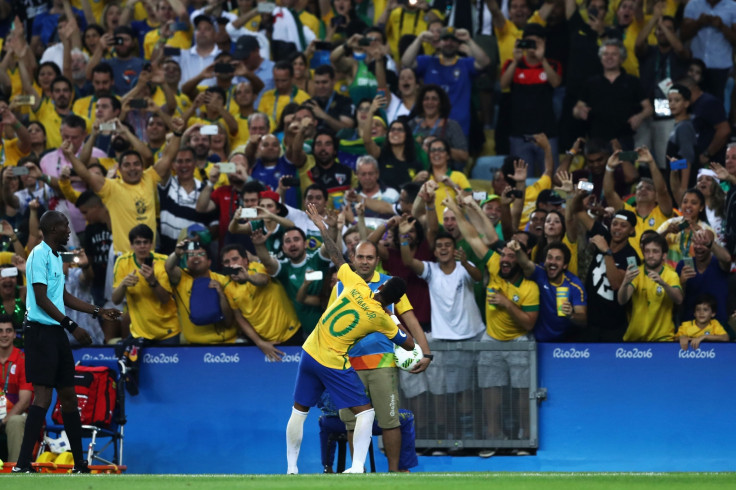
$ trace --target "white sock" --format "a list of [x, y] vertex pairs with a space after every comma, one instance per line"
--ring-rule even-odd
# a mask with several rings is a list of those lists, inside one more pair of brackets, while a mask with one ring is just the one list
[[365, 461], [372, 437], [372, 432], [375, 415], [375, 410], [372, 408], [356, 415], [356, 420], [353, 438], [354, 449], [352, 461], [352, 465], [350, 469], [350, 473], [358, 472], [363, 473]]
[[298, 474], [297, 461], [303, 436], [303, 426], [308, 413], [300, 411], [292, 407], [292, 413], [288, 422], [286, 430], [287, 459], [288, 465], [287, 474]]

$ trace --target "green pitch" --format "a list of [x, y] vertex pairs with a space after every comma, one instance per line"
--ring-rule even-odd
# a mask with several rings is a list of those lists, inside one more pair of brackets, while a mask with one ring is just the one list
[[616, 489], [634, 490], [659, 488], [668, 490], [719, 489], [736, 489], [736, 473], [413, 473], [396, 475], [382, 474], [352, 475], [135, 475], [2, 475], [3, 487], [14, 490], [47, 487], [56, 490], [104, 489], [147, 490], [195, 488], [199, 490], [245, 488], [300, 490], [346, 489], [344, 490], [387, 488], [405, 490], [450, 490], [483, 488], [536, 490], [540, 488], [565, 490]]

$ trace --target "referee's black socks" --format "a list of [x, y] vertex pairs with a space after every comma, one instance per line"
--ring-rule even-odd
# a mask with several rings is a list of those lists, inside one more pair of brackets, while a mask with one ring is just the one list
[[79, 412], [75, 406], [74, 409], [68, 412], [66, 411], [62, 411], [62, 416], [66, 433], [70, 444], [75, 466], [82, 465], [86, 460], [83, 455], [82, 448], [82, 427]]
[[47, 409], [33, 404], [29, 407], [28, 411], [21, 448], [16, 466], [23, 468], [31, 468], [31, 461], [35, 445], [38, 440], [44, 421]]

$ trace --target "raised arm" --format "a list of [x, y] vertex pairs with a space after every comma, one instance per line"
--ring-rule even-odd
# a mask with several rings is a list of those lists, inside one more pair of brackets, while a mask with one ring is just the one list
[[521, 267], [524, 276], [528, 278], [532, 276], [535, 270], [536, 266], [530, 259], [519, 243], [515, 240], [512, 240], [506, 245], [515, 252], [516, 257], [518, 265]]
[[74, 155], [70, 141], [62, 143], [61, 149], [64, 156], [72, 165], [73, 169], [77, 174], [87, 185], [90, 189], [97, 193], [101, 190], [105, 182], [105, 177], [91, 172], [85, 164]]
[[605, 200], [607, 204], [616, 210], [620, 210], [625, 206], [621, 198], [615, 190], [614, 183], [614, 178], [615, 170], [622, 162], [619, 157], [621, 150], [616, 150], [609, 158], [606, 165], [603, 182], [603, 191]]
[[479, 257], [485, 257], [489, 250], [489, 247], [479, 235], [478, 231], [467, 221], [455, 202], [451, 199], [445, 198], [442, 203], [455, 214], [458, 226], [461, 233], [470, 246], [474, 253]]
[[413, 228], [413, 224], [407, 216], [403, 216], [399, 222], [400, 244], [401, 258], [404, 265], [405, 265], [417, 275], [422, 275], [424, 271], [424, 264], [415, 258], [410, 246], [409, 237], [410, 237], [409, 233]]
[[377, 159], [379, 158], [382, 149], [377, 145], [371, 136], [371, 128], [374, 115], [386, 100], [381, 94], [377, 94], [374, 98], [370, 105], [368, 117], [361, 124], [364, 145], [367, 153]]
[[315, 225], [320, 231], [323, 241], [323, 245], [330, 259], [338, 270], [345, 262], [342, 253], [328, 231], [324, 220], [317, 211], [313, 203], [308, 203], [307, 206], [306, 213]]
[[179, 265], [184, 252], [187, 240], [182, 241], [177, 243], [174, 252], [169, 255], [165, 263], [165, 267], [171, 286], [174, 287], [180, 283], [182, 271]]
[[260, 229], [253, 232], [251, 236], [251, 239], [256, 251], [257, 256], [266, 269], [267, 273], [272, 276], [278, 272], [279, 268], [279, 263], [271, 255], [265, 245], [267, 236]]

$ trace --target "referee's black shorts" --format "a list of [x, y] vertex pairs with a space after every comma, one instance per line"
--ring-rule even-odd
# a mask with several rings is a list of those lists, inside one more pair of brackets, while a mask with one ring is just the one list
[[74, 377], [75, 371], [74, 360], [68, 339], [65, 330], [60, 326], [52, 326], [26, 321], [24, 331], [24, 345], [27, 381], [31, 383], [58, 388], [70, 386], [74, 386]]

